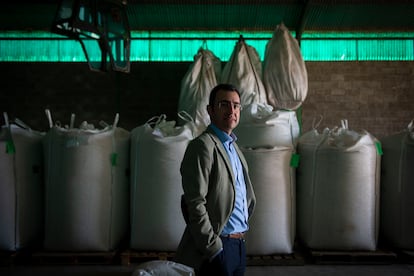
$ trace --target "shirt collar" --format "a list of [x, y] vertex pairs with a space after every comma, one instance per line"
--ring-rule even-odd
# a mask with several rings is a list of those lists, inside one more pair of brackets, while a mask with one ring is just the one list
[[219, 139], [223, 144], [225, 143], [229, 143], [234, 142], [237, 140], [237, 136], [233, 133], [232, 133], [229, 135], [225, 132], [219, 129], [218, 127], [211, 123], [210, 126], [211, 129], [215, 132]]

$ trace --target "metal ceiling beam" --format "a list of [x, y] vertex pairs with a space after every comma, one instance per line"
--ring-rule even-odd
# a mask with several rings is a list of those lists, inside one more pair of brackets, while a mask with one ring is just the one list
[[295, 29], [296, 34], [296, 38], [300, 46], [302, 35], [306, 26], [307, 20], [309, 13], [310, 8], [312, 0], [305, 0], [299, 20], [296, 30]]
[[[266, 31], [271, 32], [278, 23], [282, 22], [290, 29], [296, 32], [296, 37], [299, 43], [307, 31], [322, 32], [336, 31], [341, 32], [414, 32], [414, 22], [412, 18], [414, 7], [414, 0], [303, 0], [128, 0], [128, 13], [131, 29], [136, 30], [195, 30]], [[0, 30], [49, 30], [57, 9], [57, 0], [12, 0], [5, 3], [0, 10]]]

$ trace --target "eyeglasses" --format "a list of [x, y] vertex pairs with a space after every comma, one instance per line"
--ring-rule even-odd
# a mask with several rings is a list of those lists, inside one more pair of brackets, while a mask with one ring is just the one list
[[218, 102], [218, 108], [220, 109], [227, 108], [225, 109], [230, 109], [231, 107], [236, 110], [242, 110], [242, 105], [239, 103], [235, 103], [227, 100], [223, 100]]

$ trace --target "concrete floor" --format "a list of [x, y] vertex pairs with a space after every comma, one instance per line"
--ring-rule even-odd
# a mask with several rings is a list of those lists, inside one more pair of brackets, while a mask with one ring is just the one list
[[[325, 251], [322, 257], [318, 251], [307, 251], [299, 250], [294, 254], [286, 255], [282, 258], [267, 259], [263, 258], [248, 258], [248, 265], [245, 276], [280, 275], [300, 276], [304, 275], [309, 276], [392, 276], [414, 276], [414, 253], [408, 252], [397, 254], [391, 251], [379, 250], [375, 252], [355, 252], [351, 253], [337, 252], [330, 255]], [[67, 276], [71, 275], [78, 276], [117, 276], [132, 275], [139, 263], [146, 262], [133, 259], [133, 254], [127, 254], [129, 263], [122, 259], [123, 254], [116, 256], [107, 263], [105, 258], [91, 258], [82, 259], [79, 257], [97, 257], [99, 254], [74, 254], [78, 257], [75, 262], [71, 259], [72, 253], [66, 253], [60, 254], [44, 252], [31, 254], [27, 256], [23, 254], [19, 255], [11, 262], [4, 262], [7, 258], [0, 259], [0, 276], [6, 275], [15, 276]], [[114, 256], [109, 253], [101, 253], [105, 256]]]
[[[317, 265], [307, 264], [302, 266], [248, 266], [245, 276], [280, 275], [299, 276], [303, 275], [310, 276], [328, 276], [330, 275], [341, 276], [414, 276], [414, 264], [398, 264], [376, 265]], [[51, 275], [64, 276], [72, 275], [77, 276], [116, 276], [131, 275], [135, 269], [135, 265], [127, 266], [99, 265], [81, 265], [61, 266], [63, 265], [47, 266], [39, 265], [35, 266], [31, 266], [15, 265], [17, 266], [0, 267], [0, 275], [23, 276], [29, 275], [32, 276], [47, 276]]]

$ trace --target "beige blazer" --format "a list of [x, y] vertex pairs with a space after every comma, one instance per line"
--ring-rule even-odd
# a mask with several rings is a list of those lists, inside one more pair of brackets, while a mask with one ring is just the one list
[[[204, 260], [208, 259], [222, 247], [222, 243], [219, 235], [222, 231], [231, 214], [235, 204], [235, 179], [229, 157], [222, 143], [211, 128], [207, 128], [200, 136], [190, 142], [188, 146], [181, 165], [182, 184], [184, 192], [184, 200], [187, 206], [189, 220], [186, 226], [183, 236], [177, 249], [175, 261], [192, 267], [198, 269]], [[246, 186], [249, 216], [252, 214], [256, 200], [250, 179], [248, 173], [248, 167], [245, 158], [237, 145], [234, 145], [242, 163]]]

